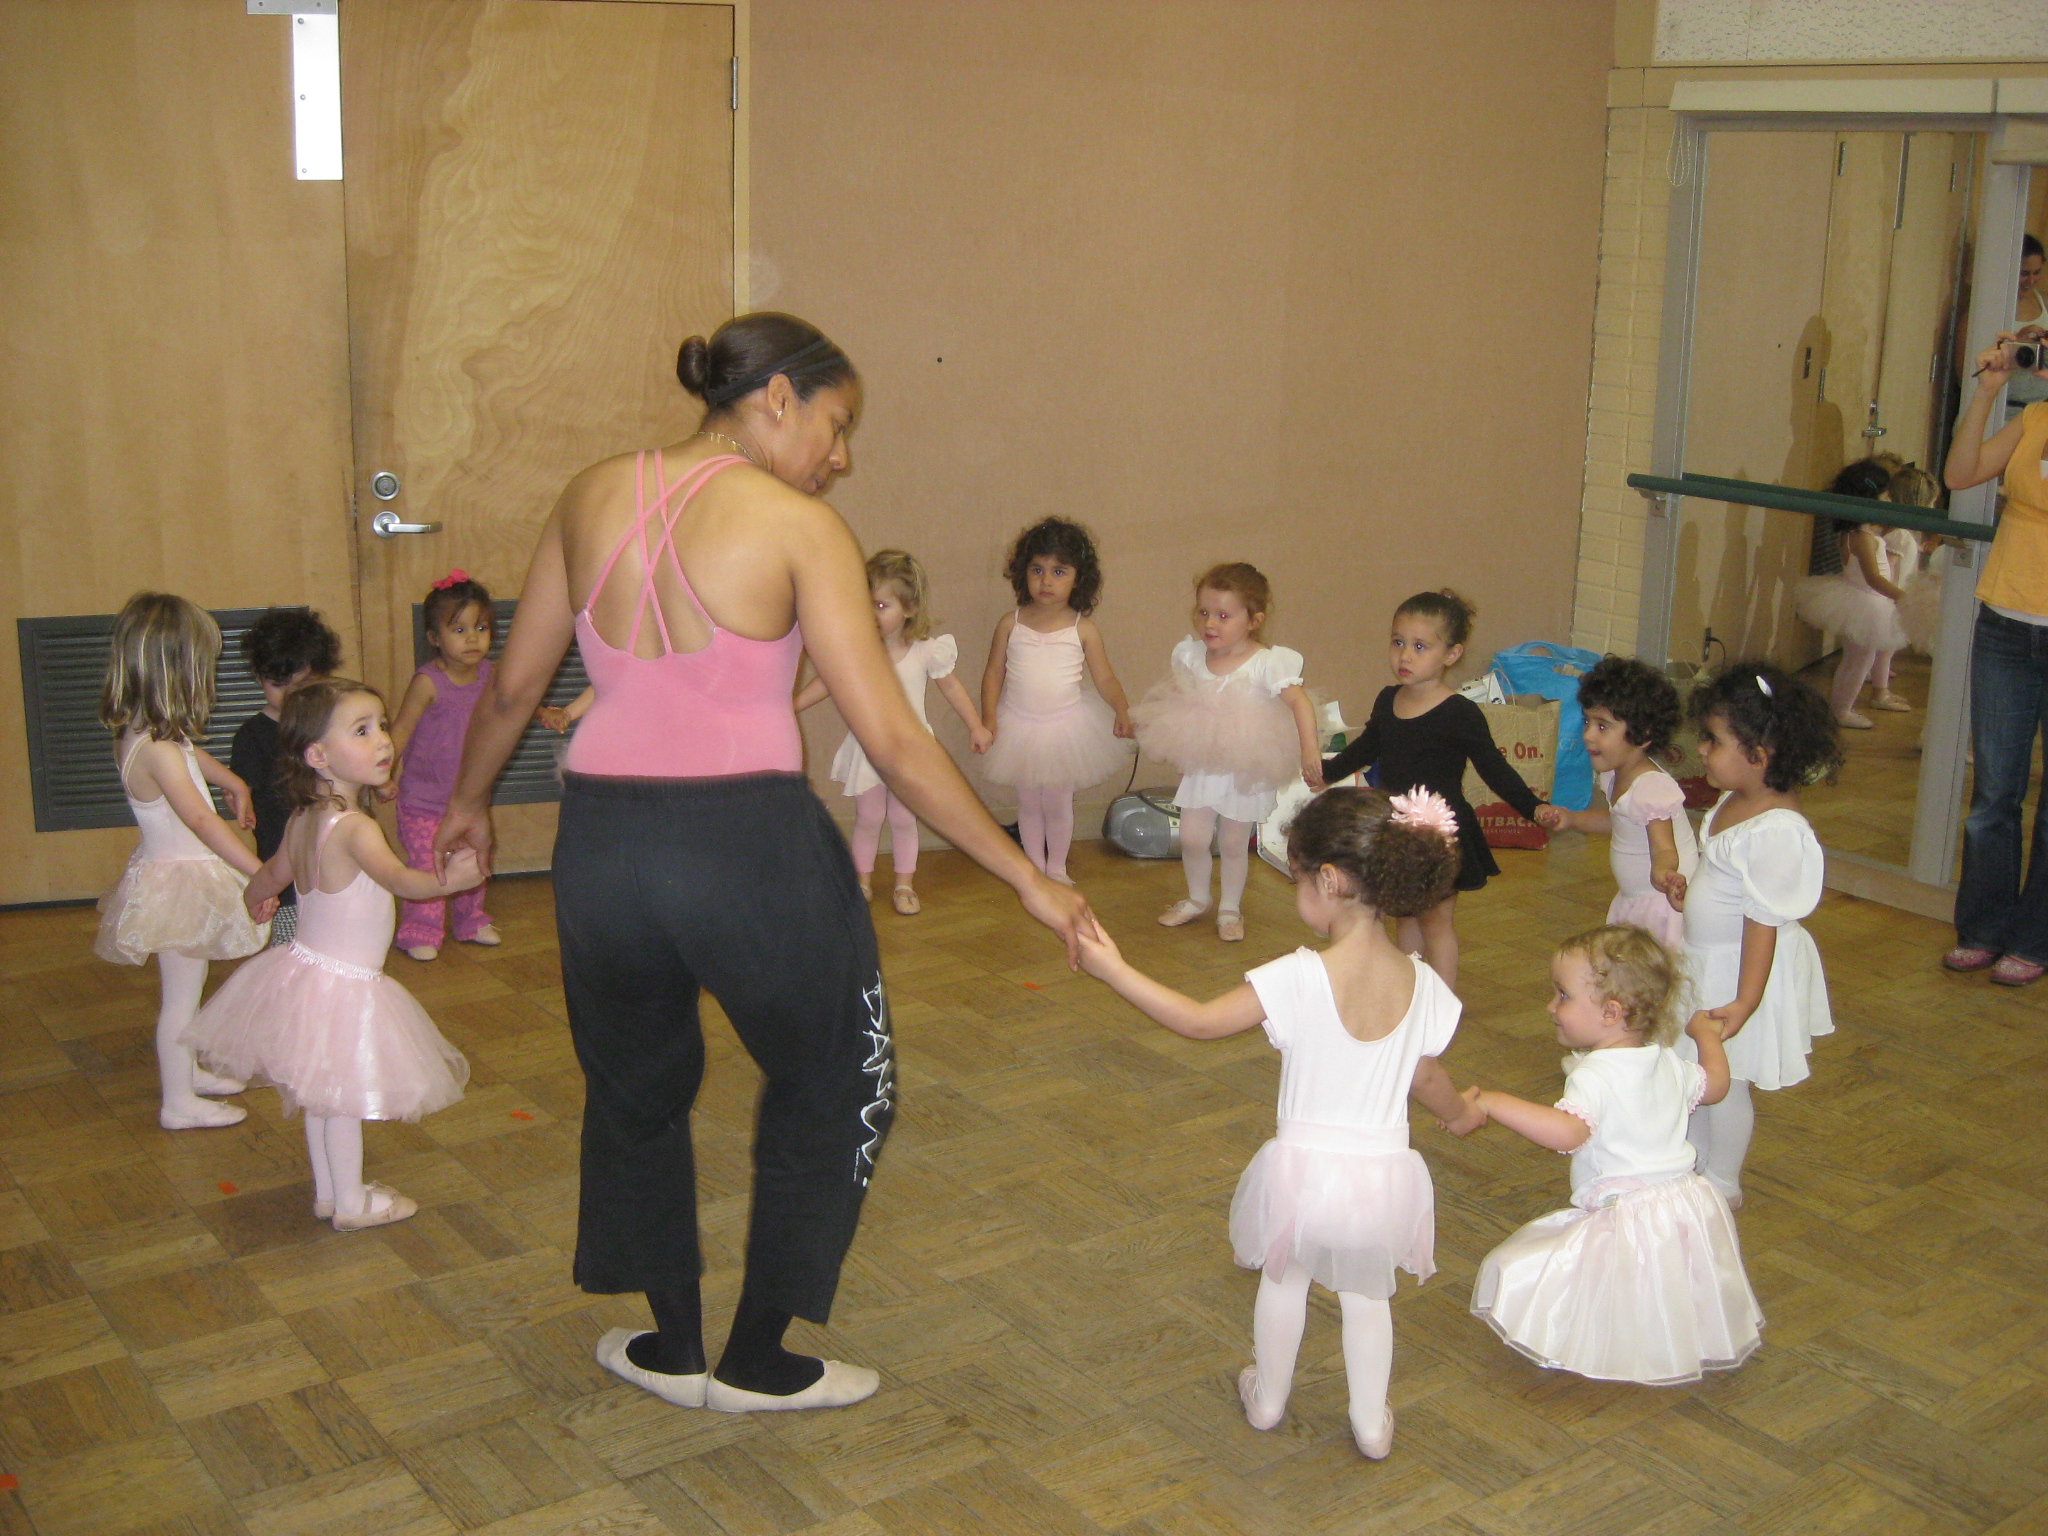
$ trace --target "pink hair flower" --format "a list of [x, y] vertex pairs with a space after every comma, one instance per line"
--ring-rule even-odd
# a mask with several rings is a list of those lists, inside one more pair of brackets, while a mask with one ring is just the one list
[[465, 583], [470, 579], [464, 570], [457, 568], [450, 571], [448, 575], [432, 583], [432, 589], [437, 591], [444, 590], [456, 585]]
[[1392, 820], [1401, 825], [1434, 831], [1447, 839], [1455, 840], [1458, 834], [1458, 825], [1455, 812], [1447, 800], [1428, 788], [1420, 788], [1391, 797]]

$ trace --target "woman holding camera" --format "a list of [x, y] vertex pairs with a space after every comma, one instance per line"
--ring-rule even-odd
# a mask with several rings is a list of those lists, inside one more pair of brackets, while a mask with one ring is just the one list
[[[2037, 815], [2029, 854], [2022, 850], [2023, 806], [2030, 780], [2035, 741], [2048, 717], [2048, 461], [2048, 400], [2034, 403], [1988, 438], [1984, 434], [1993, 403], [2015, 373], [2014, 334], [2002, 332], [1996, 346], [1979, 356], [1977, 388], [1957, 426], [1944, 471], [1945, 485], [1958, 491], [2002, 476], [2006, 502], [1976, 593], [1979, 600], [1971, 662], [1971, 731], [1975, 771], [1955, 913], [1957, 943], [1942, 958], [1950, 971], [1989, 970], [1994, 983], [2027, 986], [2048, 971], [2048, 823]], [[2035, 368], [2031, 376], [2048, 380], [2048, 368]]]

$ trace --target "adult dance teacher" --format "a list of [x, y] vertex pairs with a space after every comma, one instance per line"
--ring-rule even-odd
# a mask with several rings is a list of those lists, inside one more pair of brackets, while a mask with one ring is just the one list
[[[789, 315], [757, 312], [682, 344], [677, 375], [706, 408], [698, 432], [674, 446], [600, 461], [572, 479], [542, 532], [494, 682], [476, 708], [437, 851], [468, 845], [489, 861], [489, 791], [574, 638], [596, 694], [569, 747], [553, 869], [561, 959], [572, 1038], [587, 1080], [575, 1279], [586, 1292], [646, 1292], [655, 1331], [612, 1330], [597, 1346], [601, 1364], [670, 1402], [732, 1411], [843, 1406], [877, 1390], [874, 1370], [794, 1354], [782, 1342], [792, 1316], [826, 1322], [871, 1171], [895, 1110], [890, 1024], [872, 926], [844, 840], [806, 781], [791, 694], [800, 655], [806, 651], [868, 757], [895, 794], [957, 847], [1015, 889], [1026, 910], [1074, 948], [1088, 909], [1077, 893], [1046, 880], [993, 820], [909, 705], [879, 638], [859, 543], [821, 494], [849, 465], [848, 436], [860, 407], [860, 379], [846, 355], [813, 326]], [[700, 1260], [690, 1113], [705, 1068], [698, 990], [716, 996], [764, 1077], [754, 1145], [754, 1190], [741, 1295], [723, 1355], [707, 1377], [700, 1313]]]
[[2048, 402], [2033, 403], [1987, 438], [1990, 404], [2016, 374], [2008, 347], [2015, 335], [2001, 332], [1998, 344], [1979, 357], [1977, 388], [1956, 427], [1943, 478], [1952, 491], [2002, 477], [2006, 500], [1976, 592], [1979, 603], [1970, 662], [1970, 707], [1974, 784], [1967, 817], [1955, 912], [1956, 943], [1942, 960], [1953, 971], [1990, 970], [1990, 980], [2011, 986], [2031, 985], [2048, 970], [2048, 819], [2035, 814], [2030, 853], [2023, 845], [2024, 809], [2038, 736], [2048, 718], [2048, 461]]

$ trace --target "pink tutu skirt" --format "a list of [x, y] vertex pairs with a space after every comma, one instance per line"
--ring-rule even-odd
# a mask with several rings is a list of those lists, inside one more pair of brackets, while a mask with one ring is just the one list
[[1406, 1146], [1406, 1125], [1381, 1133], [1285, 1121], [1278, 1136], [1261, 1147], [1241, 1177], [1231, 1207], [1230, 1235], [1237, 1264], [1280, 1274], [1297, 1265], [1324, 1287], [1384, 1300], [1395, 1292], [1395, 1269], [1406, 1269], [1420, 1281], [1433, 1273], [1434, 1208], [1432, 1183], [1422, 1156]]
[[381, 973], [308, 950], [296, 941], [270, 950], [235, 971], [199, 1013], [183, 1037], [213, 1069], [232, 1076], [271, 1083], [280, 1090], [287, 1111], [376, 1120], [413, 1120], [460, 1100], [469, 1066], [403, 986]]
[[1020, 710], [1004, 699], [997, 708], [996, 740], [982, 760], [982, 776], [991, 784], [1075, 790], [1092, 785], [1114, 774], [1127, 771], [1133, 758], [1130, 747], [1114, 735], [1114, 713], [1097, 695], [1083, 692], [1068, 707], [1048, 712]]
[[1758, 1346], [1762, 1314], [1742, 1265], [1735, 1222], [1723, 1197], [1696, 1174], [1643, 1186], [1631, 1179], [1604, 1182], [1636, 1185], [1595, 1209], [1572, 1208], [1548, 1214], [1521, 1228], [1483, 1259], [1470, 1308], [1508, 1343], [1538, 1364], [1596, 1379], [1665, 1386], [1699, 1379], [1704, 1370], [1738, 1367]]
[[218, 857], [175, 860], [145, 860], [137, 850], [113, 888], [100, 901], [101, 920], [93, 949], [100, 958], [115, 963], [144, 964], [153, 953], [170, 950], [196, 959], [221, 960], [241, 958], [262, 949], [268, 943], [268, 926], [250, 922], [242, 899], [248, 881]]
[[1273, 793], [1301, 775], [1300, 748], [1294, 715], [1281, 699], [1246, 686], [1213, 686], [1187, 680], [1177, 672], [1155, 685], [1131, 712], [1142, 750], [1149, 756], [1171, 764], [1188, 774], [1231, 776], [1242, 795]]
[[1801, 618], [1814, 627], [1831, 633], [1847, 641], [1879, 651], [1899, 650], [1909, 643], [1896, 603], [1882, 594], [1837, 575], [1806, 577], [1795, 587], [1795, 608]]
[[1606, 920], [1607, 924], [1624, 924], [1638, 926], [1648, 931], [1675, 954], [1682, 954], [1684, 947], [1684, 925], [1682, 913], [1673, 909], [1668, 899], [1660, 892], [1654, 891], [1644, 894], [1632, 894], [1625, 891], [1617, 893], [1611, 901]]

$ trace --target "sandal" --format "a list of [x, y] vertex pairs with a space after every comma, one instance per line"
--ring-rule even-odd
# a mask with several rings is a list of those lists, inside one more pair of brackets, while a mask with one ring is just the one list
[[2009, 954], [1999, 959], [1992, 968], [1989, 979], [1994, 983], [2010, 987], [2023, 987], [2038, 981], [2048, 971], [2048, 967]]
[[893, 892], [892, 903], [895, 911], [903, 916], [917, 915], [921, 910], [921, 903], [914, 889], [907, 885], [897, 885]]
[[1198, 903], [1189, 899], [1182, 899], [1169, 907], [1158, 919], [1160, 925], [1172, 928], [1184, 926], [1208, 911], [1207, 903]]
[[1997, 963], [2000, 957], [1997, 951], [1985, 948], [1957, 945], [1943, 955], [1941, 965], [1951, 972], [1968, 973], [1990, 969]]

